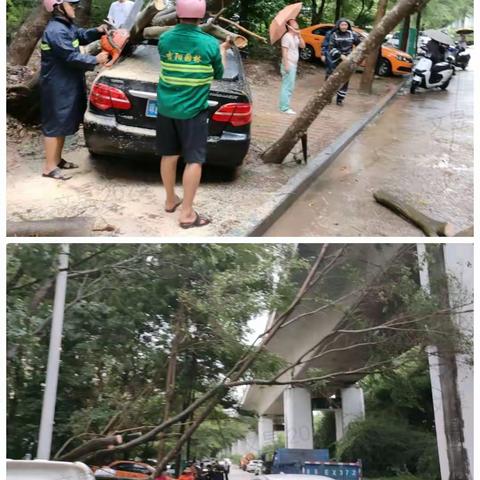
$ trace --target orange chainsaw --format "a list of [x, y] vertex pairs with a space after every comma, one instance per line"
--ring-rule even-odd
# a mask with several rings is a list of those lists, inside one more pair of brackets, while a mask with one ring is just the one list
[[102, 36], [100, 40], [101, 49], [109, 54], [110, 60], [103, 66], [107, 67], [111, 67], [119, 58], [130, 37], [130, 32], [135, 22], [137, 16], [144, 4], [144, 0], [136, 0], [133, 7], [124, 23], [118, 27], [108, 20], [104, 20], [104, 24], [106, 24], [108, 28], [107, 33]]

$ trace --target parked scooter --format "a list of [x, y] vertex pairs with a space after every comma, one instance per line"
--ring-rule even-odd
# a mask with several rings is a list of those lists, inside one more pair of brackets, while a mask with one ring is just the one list
[[418, 88], [430, 89], [439, 88], [446, 90], [454, 73], [454, 67], [450, 62], [445, 61], [434, 64], [426, 52], [422, 50], [419, 54], [420, 58], [414, 67], [412, 79], [410, 87], [410, 93], [415, 94]]
[[460, 46], [458, 42], [455, 42], [455, 46], [450, 46], [448, 52], [448, 57], [454, 66], [463, 70], [465, 70], [467, 67], [471, 58], [469, 53], [467, 53], [465, 48]]

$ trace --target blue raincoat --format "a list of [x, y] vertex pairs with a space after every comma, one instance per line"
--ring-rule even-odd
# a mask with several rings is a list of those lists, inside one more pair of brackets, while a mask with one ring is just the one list
[[42, 118], [42, 130], [44, 135], [48, 137], [57, 137], [75, 134], [78, 129], [86, 109], [87, 99], [86, 92], [85, 71], [94, 69], [97, 62], [95, 56], [80, 53], [79, 46], [90, 43], [100, 38], [102, 34], [95, 29], [83, 29], [76, 26], [67, 19], [59, 16], [54, 16], [48, 23], [43, 35], [41, 45], [41, 71], [40, 75]]

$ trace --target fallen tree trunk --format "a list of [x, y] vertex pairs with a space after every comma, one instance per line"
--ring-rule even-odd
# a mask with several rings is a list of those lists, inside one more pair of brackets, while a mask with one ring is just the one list
[[[214, 24], [210, 23], [200, 25], [200, 28], [204, 31], [212, 35], [221, 40], [225, 41], [229, 37], [238, 48], [245, 48], [248, 44], [248, 40], [244, 37], [240, 35], [233, 33]], [[164, 33], [172, 29], [174, 26], [155, 26], [153, 27], [148, 27], [144, 29], [143, 33], [144, 39], [156, 39]]]
[[373, 194], [376, 201], [383, 205], [420, 228], [424, 232], [426, 236], [432, 237], [439, 236], [453, 236], [453, 226], [446, 222], [437, 221], [415, 209], [415, 208], [402, 200], [389, 193], [382, 190], [379, 190]]
[[456, 237], [474, 237], [474, 228], [475, 227], [471, 226], [455, 234]]
[[31, 12], [16, 33], [9, 45], [7, 51], [8, 62], [13, 65], [27, 65], [28, 62], [51, 16], [43, 6], [43, 2], [39, 1], [37, 7], [33, 8]]
[[7, 236], [17, 236], [29, 237], [44, 236], [48, 237], [59, 236], [90, 236], [94, 228], [95, 220], [93, 217], [61, 217], [53, 219], [15, 222], [7, 221]]
[[284, 159], [307, 131], [310, 126], [325, 106], [329, 104], [332, 96], [339, 87], [344, 84], [357, 69], [365, 57], [371, 52], [378, 49], [387, 33], [391, 31], [403, 18], [427, 3], [430, 0], [399, 0], [362, 42], [333, 73], [324, 84], [312, 97], [303, 109], [278, 141], [271, 145], [261, 156], [265, 163], [282, 163]]
[[92, 450], [106, 449], [112, 448], [123, 443], [123, 439], [121, 435], [115, 435], [113, 436], [93, 439], [78, 447], [63, 455], [57, 458], [60, 461], [74, 461]]
[[151, 23], [152, 26], [156, 26], [173, 25], [176, 23], [177, 19], [175, 8], [170, 8], [156, 14]]
[[233, 26], [238, 29], [238, 30], [243, 32], [258, 39], [259, 40], [265, 42], [263, 43], [268, 43], [267, 39], [253, 32], [252, 32], [233, 21], [220, 16], [219, 20], [223, 22]]
[[7, 65], [7, 87], [6, 91], [7, 107], [7, 112], [17, 119], [26, 124], [32, 125], [40, 122], [40, 89], [39, 72], [33, 72], [29, 71], [30, 77], [21, 83], [9, 84], [12, 79], [15, 80], [14, 70], [19, 69], [25, 69], [28, 67], [13, 66]]
[[154, 17], [161, 11], [165, 10], [166, 8], [164, 0], [150, 0], [146, 7], [139, 13], [136, 20], [134, 25], [130, 31], [130, 43], [137, 43], [141, 41], [143, 37], [143, 31], [146, 27], [150, 25]]

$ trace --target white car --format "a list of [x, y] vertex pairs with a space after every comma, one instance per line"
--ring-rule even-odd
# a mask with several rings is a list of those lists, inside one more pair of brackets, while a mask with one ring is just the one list
[[263, 461], [261, 460], [251, 460], [247, 465], [246, 470], [247, 472], [254, 473], [261, 473], [263, 468]]
[[115, 479], [116, 477], [116, 471], [109, 467], [105, 466], [101, 467], [94, 471], [95, 478], [96, 480], [111, 479]]
[[7, 480], [48, 480], [57, 479], [82, 480], [96, 480], [93, 474], [88, 466], [80, 462], [65, 462], [42, 460], [7, 460]]

